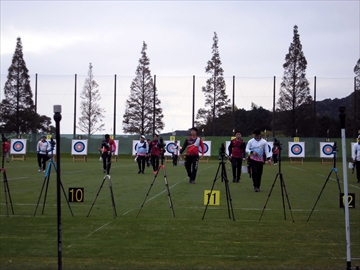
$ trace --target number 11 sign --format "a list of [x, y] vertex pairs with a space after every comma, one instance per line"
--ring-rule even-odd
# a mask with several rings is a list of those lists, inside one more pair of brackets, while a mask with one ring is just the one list
[[[204, 190], [204, 205], [218, 205], [216, 206], [220, 205], [220, 191], [218, 190], [213, 190], [211, 193], [211, 190]], [[208, 203], [209, 201], [209, 204]]]

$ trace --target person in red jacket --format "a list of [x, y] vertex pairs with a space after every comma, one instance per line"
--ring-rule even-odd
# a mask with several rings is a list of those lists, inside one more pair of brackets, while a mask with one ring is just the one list
[[116, 144], [114, 140], [110, 138], [109, 134], [106, 134], [104, 139], [102, 142], [101, 148], [99, 149], [102, 153], [103, 168], [103, 172], [107, 174], [109, 176], [110, 174], [111, 162], [112, 154], [113, 156], [116, 150]]
[[153, 136], [153, 140], [149, 145], [149, 154], [151, 158], [151, 163], [153, 167], [153, 171], [155, 175], [159, 167], [159, 160], [161, 152], [159, 147], [158, 134], [154, 134]]
[[245, 161], [246, 154], [245, 149], [246, 145], [244, 141], [241, 138], [241, 133], [240, 131], [236, 131], [236, 135], [235, 133], [236, 138], [232, 140], [228, 148], [229, 152], [229, 156], [231, 160], [233, 176], [233, 182], [239, 183], [240, 181], [241, 173], [242, 161]]
[[6, 158], [7, 162], [9, 162], [9, 157], [10, 145], [7, 139], [5, 138], [4, 137], [2, 146], [3, 150], [4, 158]]
[[203, 156], [205, 151], [205, 147], [201, 138], [197, 136], [198, 130], [197, 128], [193, 127], [190, 132], [191, 136], [185, 140], [185, 141], [181, 150], [180, 151], [180, 155], [184, 152], [186, 148], [188, 148], [187, 150], [185, 163], [185, 167], [187, 171], [187, 173], [189, 177], [189, 183], [191, 184], [195, 184], [195, 181], [198, 167], [199, 153], [199, 146], [201, 150], [201, 159]]

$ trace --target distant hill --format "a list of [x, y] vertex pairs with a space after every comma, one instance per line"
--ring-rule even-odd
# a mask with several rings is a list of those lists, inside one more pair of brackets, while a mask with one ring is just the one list
[[[325, 99], [321, 101], [316, 101], [316, 112], [319, 117], [326, 115], [330, 117], [330, 118], [334, 118], [338, 119], [339, 112], [338, 110], [339, 106], [346, 106], [346, 108], [349, 108], [351, 104], [353, 92], [349, 96], [341, 98], [329, 99]], [[163, 133], [159, 134], [162, 136], [169, 136], [173, 135], [174, 132], [176, 136], [188, 136], [190, 132], [189, 130], [178, 130], [171, 132]], [[271, 114], [272, 114], [272, 111], [267, 111]], [[313, 113], [312, 111], [308, 113]], [[201, 136], [201, 131], [200, 134]]]
[[316, 103], [316, 107], [317, 115], [321, 116], [326, 115], [332, 118], [338, 118], [339, 113], [338, 108], [342, 105], [347, 107], [345, 108], [349, 108], [351, 104], [351, 98], [353, 94], [353, 93], [348, 96], [343, 98], [327, 99], [321, 101], [317, 101]]

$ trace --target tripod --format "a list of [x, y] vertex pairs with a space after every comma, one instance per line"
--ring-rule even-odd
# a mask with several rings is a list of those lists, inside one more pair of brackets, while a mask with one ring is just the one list
[[161, 165], [159, 165], [158, 170], [157, 170], [153, 180], [151, 183], [144, 200], [138, 213], [136, 217], [136, 219], [139, 215], [146, 201], [152, 187], [159, 173], [160, 169], [164, 170], [163, 171], [164, 178], [165, 184], [167, 190], [167, 194], [170, 208], [172, 211], [172, 217], [175, 218], [175, 215], [172, 200], [170, 192], [169, 185], [167, 180], [167, 176], [164, 164], [164, 157], [162, 154], [161, 159]]
[[91, 211], [94, 205], [101, 190], [103, 186], [106, 179], [107, 178], [109, 182], [110, 193], [112, 202], [112, 205], [114, 213], [114, 218], [118, 217], [117, 216], [117, 214], [115, 204], [114, 196], [112, 187], [112, 183], [110, 175], [105, 175], [98, 191], [90, 209], [88, 213], [87, 217], [89, 217]]
[[[210, 197], [214, 188], [217, 178], [218, 180], [221, 176], [221, 181], [224, 182], [225, 186], [226, 196], [227, 200], [227, 204], [229, 219], [233, 219], [235, 222], [235, 218], [232, 204], [232, 200], [230, 192], [229, 181], [227, 177], [226, 168], [226, 164], [224, 160], [225, 154], [225, 149], [224, 144], [222, 144], [220, 152], [221, 152], [221, 160], [220, 162], [212, 185], [211, 190], [208, 194], [208, 198], [206, 206], [203, 215], [202, 219], [203, 221], [210, 201]], [[221, 168], [221, 175], [219, 175], [220, 170]]]
[[[34, 214], [35, 217], [36, 215], [37, 209], [46, 183], [45, 195], [44, 196], [44, 201], [42, 210], [42, 214], [44, 214], [44, 209], [45, 207], [47, 194], [50, 177], [51, 171], [51, 167], [52, 165], [57, 173], [57, 168], [55, 163], [53, 161], [53, 152], [55, 143], [52, 139], [51, 143], [50, 156], [50, 160], [47, 166], [43, 183], [42, 187], [37, 203]], [[61, 181], [60, 180], [60, 185], [64, 195], [70, 211], [72, 216], [74, 216], [68, 200], [63, 186]]]
[[[309, 221], [312, 214], [317, 204], [324, 189], [328, 181], [329, 180], [332, 173], [333, 172], [335, 172], [337, 184], [338, 184], [339, 193], [341, 196], [341, 188], [339, 179], [338, 174], [338, 170], [336, 167], [336, 154], [337, 152], [336, 147], [336, 143], [335, 141], [333, 148], [333, 168], [331, 169], [329, 174], [325, 181], [325, 182], [316, 201], [308, 218], [307, 221]], [[345, 209], [344, 210], [345, 212]]]
[[3, 142], [2, 146], [3, 150], [2, 157], [2, 166], [1, 170], [3, 174], [4, 189], [5, 197], [6, 208], [7, 212], [7, 216], [9, 217], [8, 203], [8, 198], [9, 196], [9, 200], [11, 207], [12, 213], [14, 216], [14, 213], [12, 201], [9, 187], [8, 182], [8, 181], [4, 164], [4, 160], [5, 156], [4, 147], [5, 146], [4, 137], [3, 138]]
[[284, 214], [284, 218], [286, 221], [286, 215], [285, 204], [284, 195], [285, 193], [292, 220], [294, 223], [294, 220], [288, 195], [285, 184], [282, 172], [281, 171], [281, 153], [282, 149], [281, 145], [279, 141], [275, 139], [275, 143], [278, 143], [279, 147], [279, 153], [278, 164], [279, 164], [278, 168], [278, 172], [274, 180], [267, 199], [260, 217], [259, 221], [260, 221], [263, 215], [268, 202], [272, 192], [275, 184], [278, 178], [280, 178], [280, 183], [282, 199], [282, 202]]

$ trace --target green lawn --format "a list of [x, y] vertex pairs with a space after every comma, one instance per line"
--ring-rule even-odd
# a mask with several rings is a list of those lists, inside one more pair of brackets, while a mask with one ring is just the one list
[[[293, 224], [286, 202], [287, 221], [284, 219], [279, 180], [277, 181], [261, 221], [259, 219], [277, 171], [277, 166], [265, 166], [261, 193], [254, 193], [249, 175], [242, 175], [241, 184], [230, 183], [236, 222], [228, 218], [224, 183], [218, 180], [214, 187], [221, 192], [220, 206], [210, 206], [203, 221], [204, 207], [204, 190], [211, 188], [219, 162], [214, 160], [207, 163], [200, 163], [196, 186], [188, 184], [184, 166], [174, 167], [167, 163], [166, 168], [176, 217], [172, 219], [162, 173], [159, 175], [138, 218], [137, 214], [153, 179], [152, 171], [147, 169], [144, 175], [138, 175], [136, 163], [130, 158], [124, 158], [113, 164], [111, 174], [118, 218], [113, 219], [113, 209], [107, 180], [89, 217], [86, 217], [103, 178], [100, 161], [94, 156], [86, 162], [74, 162], [69, 158], [62, 158], [62, 181], [67, 194], [69, 187], [83, 187], [85, 191], [84, 203], [70, 203], [74, 214], [73, 218], [62, 196], [63, 254], [63, 269], [342, 269], [346, 269], [345, 224], [343, 211], [339, 207], [339, 195], [334, 173], [328, 183], [309, 222], [306, 221], [332, 166], [321, 165], [319, 161], [293, 165], [286, 161], [282, 164], [284, 177], [295, 221]], [[41, 203], [35, 218], [33, 215], [45, 174], [38, 172], [34, 156], [24, 161], [5, 163], [15, 214], [7, 218], [3, 183], [0, 187], [0, 269], [57, 269], [56, 173], [52, 171], [44, 216]], [[360, 186], [349, 172], [349, 192], [356, 193], [356, 209], [350, 209], [352, 266], [360, 265]], [[342, 191], [342, 169], [338, 168]]]

